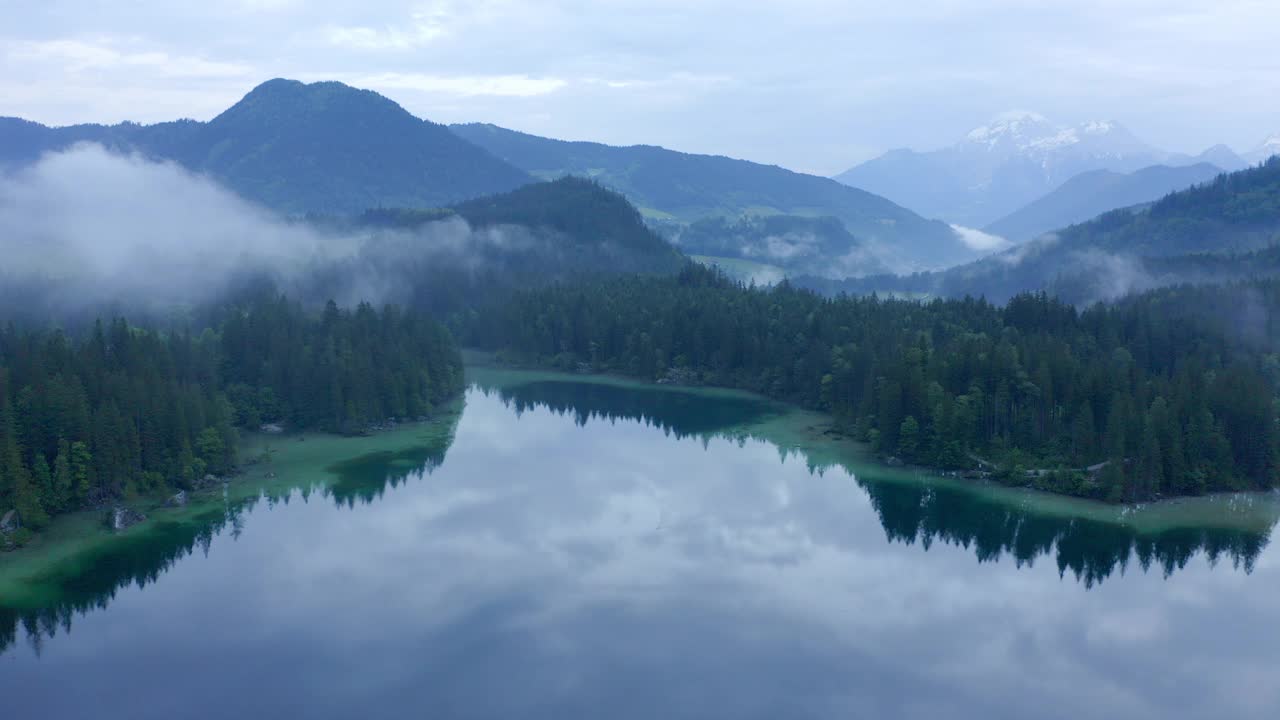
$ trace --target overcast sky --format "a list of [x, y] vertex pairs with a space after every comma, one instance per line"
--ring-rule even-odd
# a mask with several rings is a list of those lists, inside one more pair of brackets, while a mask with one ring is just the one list
[[1113, 118], [1147, 141], [1169, 150], [1196, 151], [1222, 141], [1244, 152], [1280, 129], [1280, 3], [1275, 0], [791, 0], [766, 3], [747, 0], [448, 0], [351, 3], [344, 0], [164, 0], [0, 0], [0, 112], [54, 124], [211, 118], [261, 81], [274, 77], [335, 79], [384, 93], [418, 116], [440, 122], [485, 121], [548, 136], [623, 144], [652, 143], [688, 151], [724, 154], [829, 175], [893, 147], [935, 148], [950, 143], [1003, 110], [1035, 110], [1063, 123]]

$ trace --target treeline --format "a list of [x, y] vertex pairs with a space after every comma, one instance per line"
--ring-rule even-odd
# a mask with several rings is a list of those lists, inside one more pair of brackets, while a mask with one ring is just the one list
[[232, 311], [221, 321], [218, 346], [226, 393], [239, 426], [256, 427], [263, 422], [283, 422], [291, 426], [350, 433], [386, 419], [424, 416], [463, 389], [461, 355], [446, 328], [423, 314], [389, 306], [379, 311], [364, 302], [353, 311], [340, 310], [331, 300], [317, 319], [285, 298], [256, 302], [246, 311]]
[[219, 310], [217, 320], [200, 333], [138, 328], [121, 319], [98, 324], [85, 337], [72, 337], [58, 330], [19, 330], [12, 326], [0, 333], [0, 516], [15, 508], [25, 530], [38, 530], [57, 513], [95, 506], [140, 493], [193, 487], [207, 474], [231, 472], [237, 461], [238, 430], [271, 422], [352, 433], [384, 419], [424, 416], [462, 389], [461, 358], [447, 330], [430, 319], [390, 307], [378, 311], [365, 304], [347, 312], [330, 303], [318, 316], [283, 298], [273, 296]]
[[1280, 308], [1280, 283], [1165, 290], [1082, 311], [1041, 294], [1018, 295], [1003, 308], [975, 299], [921, 302], [842, 297], [829, 300], [785, 284], [768, 290], [746, 289], [709, 270], [690, 267], [674, 278], [625, 278], [531, 290], [476, 315], [465, 329], [468, 342], [522, 361], [594, 368], [644, 377], [745, 388], [831, 413], [850, 431], [886, 455], [947, 470], [993, 471], [1004, 482], [1114, 501], [1275, 486], [1280, 445], [1276, 393], [1280, 378], [1275, 311]]

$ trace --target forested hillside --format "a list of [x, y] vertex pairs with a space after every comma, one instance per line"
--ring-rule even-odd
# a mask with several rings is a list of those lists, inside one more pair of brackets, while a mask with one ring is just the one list
[[[1226, 265], [1209, 257], [1214, 255], [1244, 257], [1280, 244], [1280, 158], [1273, 158], [1264, 165], [1216, 177], [1213, 181], [1171, 194], [1144, 208], [1114, 210], [1086, 223], [1075, 225], [982, 260], [940, 272], [834, 281], [818, 278], [798, 280], [802, 285], [830, 294], [904, 293], [947, 297], [982, 296], [1000, 303], [1021, 292], [1044, 290], [1077, 304], [1114, 299], [1130, 293], [1179, 282], [1199, 282], [1206, 273], [1221, 278]], [[1257, 268], [1237, 262], [1235, 278], [1253, 277]]]
[[256, 430], [264, 422], [353, 433], [389, 418], [413, 418], [430, 413], [462, 389], [461, 358], [449, 334], [438, 322], [389, 307], [379, 312], [366, 304], [345, 312], [331, 303], [318, 316], [283, 298], [267, 297], [249, 303], [220, 309], [216, 326], [199, 331], [138, 328], [121, 319], [100, 323], [86, 337], [71, 337], [59, 331], [7, 329], [0, 333], [0, 509], [16, 508], [25, 533], [42, 528], [54, 514], [104, 504], [141, 493], [192, 488], [207, 474], [231, 473], [237, 464], [238, 429]]
[[1222, 173], [1221, 169], [1207, 163], [1198, 163], [1193, 165], [1174, 167], [1161, 165], [1144, 168], [1130, 173], [1121, 173], [1104, 169], [1080, 174], [1068, 180], [1056, 189], [983, 228], [985, 232], [1016, 242], [1031, 240], [1047, 232], [1090, 220], [1108, 211], [1152, 202], [1169, 194], [1212, 179]]
[[[1274, 487], [1279, 447], [1276, 392], [1280, 378], [1280, 283], [1166, 290], [1082, 311], [1042, 295], [1020, 295], [1003, 308], [972, 299], [923, 303], [862, 298], [825, 299], [785, 284], [766, 291], [745, 289], [708, 270], [690, 267], [675, 278], [635, 278], [530, 291], [480, 314], [467, 329], [466, 340], [517, 361], [591, 367], [653, 379], [669, 379], [745, 388], [833, 413], [848, 430], [886, 455], [949, 470], [993, 470], [1003, 482], [1116, 501], [1231, 489]], [[1238, 323], [1241, 307], [1252, 308], [1247, 324]]]
[[514, 290], [580, 278], [628, 273], [675, 274], [688, 260], [646, 225], [624, 197], [588, 180], [570, 177], [551, 182], [532, 184], [502, 195], [473, 200], [444, 210], [372, 209], [352, 220], [319, 220], [341, 232], [372, 231], [353, 256], [322, 264], [308, 271], [295, 292], [306, 299], [331, 295], [360, 297], [369, 292], [390, 293], [395, 301], [443, 317], [509, 294]]
[[671, 227], [669, 234], [675, 244], [685, 253], [723, 258], [734, 258], [776, 266], [791, 274], [807, 274], [839, 278], [881, 273], [889, 270], [871, 247], [851, 234], [838, 219], [831, 217], [816, 218], [785, 215], [747, 216], [734, 221], [721, 217], [703, 219], [684, 226]]
[[645, 226], [639, 212], [620, 194], [605, 188], [595, 181], [567, 176], [555, 181], [529, 185], [501, 195], [480, 198], [455, 205], [455, 211], [475, 227], [514, 225], [555, 232], [570, 243], [566, 251], [595, 253], [614, 256], [616, 265], [601, 265], [598, 270], [620, 272], [672, 267], [679, 254], [662, 238]]

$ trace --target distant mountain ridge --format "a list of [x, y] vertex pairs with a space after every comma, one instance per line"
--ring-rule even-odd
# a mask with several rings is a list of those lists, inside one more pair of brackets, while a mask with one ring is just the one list
[[905, 149], [893, 150], [836, 176], [838, 181], [877, 193], [920, 213], [970, 227], [984, 227], [1038, 199], [1080, 173], [1099, 170], [1127, 173], [1158, 164], [1185, 165], [1206, 162], [1228, 170], [1243, 168], [1248, 163], [1224, 146], [1216, 146], [1195, 157], [1166, 153], [1142, 141], [1116, 122], [1093, 121], [1071, 126], [1061, 126], [1034, 112], [1016, 112], [1000, 115], [990, 123], [970, 131], [959, 143], [926, 153]]
[[1213, 179], [1223, 170], [1206, 162], [1182, 167], [1152, 166], [1129, 173], [1120, 173], [1109, 170], [1090, 171], [1073, 177], [1051, 192], [984, 228], [985, 232], [1016, 242], [1031, 240], [1045, 233], [1089, 220], [1113, 209], [1152, 202], [1170, 193]]
[[838, 218], [851, 233], [890, 264], [905, 268], [942, 267], [978, 257], [946, 223], [927, 219], [884, 198], [828, 179], [727, 157], [690, 154], [647, 145], [620, 147], [597, 143], [554, 140], [490, 125], [475, 123], [450, 126], [454, 132], [526, 172], [545, 179], [571, 174], [590, 177], [624, 194], [652, 220], [687, 223], [710, 217], [785, 215]]
[[247, 198], [285, 213], [348, 213], [379, 206], [437, 207], [484, 195], [507, 191], [533, 181], [527, 174], [453, 134], [447, 127], [417, 118], [392, 101], [376, 93], [335, 82], [304, 83], [277, 78], [260, 84], [234, 105], [208, 122], [186, 120], [150, 125], [127, 123], [113, 126], [81, 125], [53, 128], [14, 118], [0, 118], [0, 166], [30, 164], [44, 152], [66, 148], [79, 142], [98, 142], [112, 149], [139, 152], [151, 158], [174, 161], [195, 172], [207, 173]]
[[1043, 290], [1077, 303], [1114, 299], [1130, 292], [1173, 283], [1252, 277], [1280, 266], [1275, 259], [1280, 240], [1280, 156], [1274, 156], [1264, 164], [1217, 177], [1213, 180], [1169, 195], [1149, 205], [1111, 211], [1085, 223], [1070, 226], [982, 260], [943, 271], [902, 276], [879, 276], [843, 281], [814, 278], [798, 278], [797, 283], [828, 293], [898, 293], [916, 296], [983, 296], [1000, 303], [1021, 292]]

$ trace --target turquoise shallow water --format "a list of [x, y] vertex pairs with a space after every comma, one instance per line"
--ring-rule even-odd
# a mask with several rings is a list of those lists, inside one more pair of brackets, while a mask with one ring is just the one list
[[1276, 514], [1273, 497], [1233, 496], [1140, 509], [1094, 506], [878, 468], [844, 445], [823, 443], [813, 417], [737, 392], [697, 392], [543, 374], [480, 371], [455, 426], [353, 444], [350, 455], [288, 439], [274, 441], [280, 478], [252, 493], [233, 493], [109, 543], [97, 543], [0, 598], [0, 628], [9, 628], [0, 657], [0, 698], [21, 717], [231, 717], [289, 713], [304, 717], [869, 717], [1275, 717], [1280, 711], [1280, 651], [1275, 647], [1280, 571], [1269, 535]]

